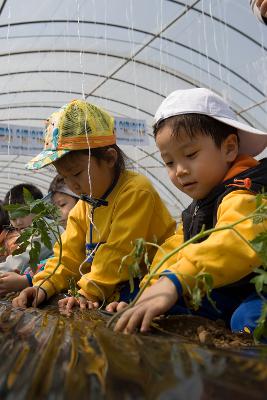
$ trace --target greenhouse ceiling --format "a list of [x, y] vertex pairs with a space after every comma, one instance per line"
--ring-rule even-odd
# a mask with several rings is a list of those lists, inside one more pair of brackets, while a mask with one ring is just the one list
[[[172, 186], [168, 179], [163, 165], [154, 143], [151, 126], [153, 116], [162, 99], [172, 91], [179, 88], [208, 87], [229, 101], [233, 110], [239, 114], [240, 119], [254, 126], [266, 130], [267, 42], [267, 27], [260, 23], [252, 13], [248, 0], [97, 0], [45, 0], [41, 2], [34, 0], [0, 0], [1, 67], [0, 72], [0, 124], [40, 129], [44, 126], [43, 121], [57, 108], [75, 98], [83, 98], [103, 107], [117, 117], [146, 120], [149, 143], [142, 145], [126, 145], [122, 146], [136, 169], [145, 174], [151, 179], [174, 214], [178, 215], [188, 200]], [[45, 192], [55, 172], [50, 168], [33, 173], [25, 171], [24, 166], [33, 150], [29, 149], [28, 154], [20, 154], [10, 150], [11, 136], [0, 156], [0, 199], [12, 185], [26, 181], [35, 183]]]

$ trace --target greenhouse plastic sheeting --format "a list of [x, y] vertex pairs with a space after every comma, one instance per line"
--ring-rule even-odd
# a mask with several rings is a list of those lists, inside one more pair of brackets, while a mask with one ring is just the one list
[[[145, 120], [148, 128], [149, 146], [122, 146], [137, 170], [147, 175], [153, 182], [168, 205], [174, 216], [178, 216], [181, 210], [188, 202], [188, 198], [176, 190], [169, 181], [153, 139], [152, 130], [152, 118], [157, 108], [166, 95], [176, 89], [207, 86], [228, 100], [233, 110], [237, 112], [241, 120], [261, 129], [266, 129], [267, 27], [258, 21], [251, 11], [248, 0], [80, 0], [47, 0], [40, 2], [32, 0], [0, 0], [1, 67], [0, 72], [0, 123], [42, 128], [44, 120], [57, 108], [74, 98], [83, 98], [104, 108], [116, 116]], [[11, 186], [26, 180], [38, 184], [45, 192], [55, 172], [49, 168], [38, 172], [25, 172], [24, 165], [29, 156], [9, 155], [8, 151], [0, 159], [0, 199]]]

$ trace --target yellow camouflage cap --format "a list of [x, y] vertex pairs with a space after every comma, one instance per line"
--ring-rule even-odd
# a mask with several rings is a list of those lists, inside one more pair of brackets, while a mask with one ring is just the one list
[[27, 169], [40, 169], [52, 163], [66, 154], [71, 151], [108, 146], [116, 143], [116, 137], [114, 133], [114, 121], [113, 117], [99, 107], [82, 100], [74, 100], [65, 105], [51, 115], [46, 122], [46, 127], [44, 135], [44, 147], [43, 151], [33, 158], [26, 166]]

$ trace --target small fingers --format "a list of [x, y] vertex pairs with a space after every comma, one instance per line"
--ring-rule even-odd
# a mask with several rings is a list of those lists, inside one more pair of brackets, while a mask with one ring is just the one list
[[12, 302], [12, 306], [15, 307], [26, 308], [27, 306], [27, 296], [23, 293], [21, 293], [18, 297], [14, 298]]
[[89, 300], [86, 300], [86, 305], [88, 308], [90, 310], [98, 308], [99, 304], [98, 302], [94, 302]]
[[83, 310], [87, 308], [87, 306], [90, 310], [89, 302], [90, 303], [88, 300], [83, 297], [79, 297], [78, 301], [79, 303], [80, 309]]
[[105, 307], [106, 311], [111, 312], [115, 312], [117, 311], [117, 307], [119, 303], [119, 302], [114, 301], [114, 302], [109, 303], [106, 307], [106, 309]]
[[107, 305], [105, 309], [107, 310], [105, 311], [113, 312], [117, 312], [121, 311], [128, 306], [128, 303], [122, 301], [120, 302], [113, 302]]
[[143, 316], [144, 312], [141, 307], [136, 306], [138, 307], [133, 307], [133, 308], [126, 311], [122, 315], [117, 322], [114, 329], [115, 332], [122, 332], [127, 334], [135, 331], [135, 329], [139, 327], [142, 321]]
[[58, 303], [59, 308], [62, 309], [71, 310], [74, 305], [78, 304], [78, 302], [76, 298], [74, 297], [66, 297], [66, 298], [59, 300]]
[[150, 326], [152, 321], [154, 317], [158, 315], [156, 311], [154, 310], [150, 310], [148, 309], [145, 313], [143, 317], [140, 329], [140, 332], [146, 332], [150, 330]]
[[79, 303], [78, 299], [74, 297], [69, 297], [67, 302], [66, 304], [66, 308], [69, 312], [73, 307], [74, 306], [79, 304]]
[[63, 298], [65, 299], [60, 299], [58, 302], [59, 309], [60, 308], [64, 308], [68, 302], [68, 298]]
[[138, 329], [142, 324], [145, 312], [146, 311], [142, 308], [137, 308], [132, 314], [128, 320], [123, 332], [127, 334], [134, 333], [136, 329]]

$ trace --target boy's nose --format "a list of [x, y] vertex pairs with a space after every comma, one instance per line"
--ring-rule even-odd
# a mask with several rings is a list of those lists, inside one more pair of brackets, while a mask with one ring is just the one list
[[185, 166], [179, 165], [177, 165], [176, 170], [176, 176], [179, 177], [186, 175], [188, 175], [188, 171]]

